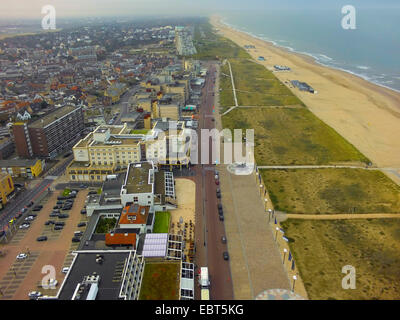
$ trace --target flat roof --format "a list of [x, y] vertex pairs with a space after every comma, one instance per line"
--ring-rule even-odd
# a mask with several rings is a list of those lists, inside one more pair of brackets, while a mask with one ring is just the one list
[[128, 169], [125, 184], [128, 193], [148, 193], [152, 192], [152, 188], [153, 184], [149, 182], [149, 172], [153, 167], [151, 163], [147, 162], [143, 162], [139, 163], [130, 163]]
[[38, 159], [17, 159], [15, 160], [0, 160], [0, 167], [29, 167], [33, 166], [38, 162], [36, 161], [41, 161]]
[[66, 106], [64, 107], [58, 108], [45, 115], [39, 119], [29, 124], [28, 126], [34, 128], [43, 128], [55, 121], [61, 118], [69, 113], [78, 109], [80, 109], [79, 108], [72, 106]]
[[[132, 251], [127, 250], [123, 251], [118, 250], [100, 251], [95, 250], [91, 252], [85, 251], [76, 251], [77, 256], [76, 256], [59, 293], [58, 299], [63, 300], [71, 300], [72, 297], [78, 284], [82, 282], [84, 277], [93, 274], [93, 272], [100, 276], [99, 286], [96, 300], [113, 300], [118, 299], [120, 290], [122, 283], [124, 269], [126, 261]], [[96, 263], [96, 257], [99, 253], [103, 258], [102, 263]]]

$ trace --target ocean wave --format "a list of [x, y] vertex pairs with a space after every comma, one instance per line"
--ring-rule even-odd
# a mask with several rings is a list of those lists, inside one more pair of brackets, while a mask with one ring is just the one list
[[361, 66], [356, 66], [358, 69], [367, 70], [371, 68], [367, 66], [363, 66], [359, 65]]

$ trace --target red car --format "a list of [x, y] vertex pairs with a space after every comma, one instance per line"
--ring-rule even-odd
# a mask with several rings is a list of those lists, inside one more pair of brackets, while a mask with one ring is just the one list
[[216, 185], [219, 185], [219, 179], [216, 179], [215, 181]]

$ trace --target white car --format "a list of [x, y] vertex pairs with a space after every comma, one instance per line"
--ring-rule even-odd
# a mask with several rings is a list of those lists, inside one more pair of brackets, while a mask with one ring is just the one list
[[34, 217], [33, 216], [29, 216], [24, 219], [26, 221], [30, 221], [34, 220]]
[[23, 224], [19, 226], [19, 229], [26, 229], [30, 227], [30, 225], [28, 224]]
[[28, 255], [24, 253], [21, 253], [17, 255], [16, 259], [19, 260], [23, 260], [27, 258], [28, 256]]
[[41, 296], [42, 296], [42, 293], [41, 292], [33, 291], [28, 294], [29, 298], [33, 299], [37, 298], [36, 299]]
[[65, 267], [61, 269], [63, 270], [61, 272], [65, 274], [68, 273], [69, 269], [69, 267]]

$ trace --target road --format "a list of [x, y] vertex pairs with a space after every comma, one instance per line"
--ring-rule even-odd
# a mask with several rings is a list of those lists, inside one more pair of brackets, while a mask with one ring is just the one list
[[51, 169], [49, 173], [32, 189], [28, 189], [24, 192], [14, 198], [12, 202], [8, 203], [3, 211], [1, 212], [0, 221], [1, 230], [5, 230], [8, 225], [8, 221], [9, 221], [28, 204], [33, 201], [53, 183], [55, 179], [54, 178], [62, 175], [68, 165], [73, 159], [73, 154], [63, 161], [64, 163]]
[[[225, 231], [224, 222], [219, 220], [218, 216], [216, 192], [216, 186], [214, 177], [215, 167], [212, 163], [211, 159], [212, 155], [211, 151], [212, 145], [210, 144], [209, 155], [210, 157], [209, 164], [197, 164], [194, 169], [196, 173], [195, 179], [197, 187], [196, 196], [196, 221], [198, 221], [196, 228], [196, 262], [199, 267], [208, 265], [211, 284], [210, 289], [210, 299], [213, 300], [233, 299], [233, 291], [229, 261], [223, 260], [223, 252], [227, 250], [227, 245], [221, 243], [221, 236], [225, 235]], [[201, 129], [210, 129], [215, 128], [215, 124], [213, 115], [214, 101], [214, 86], [213, 79], [216, 68], [211, 63], [202, 94], [202, 100], [200, 108], [198, 135]], [[198, 154], [201, 155], [201, 149]]]
[[117, 106], [119, 105], [121, 110], [120, 113], [114, 122], [115, 125], [121, 124], [121, 119], [128, 114], [129, 108], [129, 101], [130, 97], [136, 94], [137, 88], [137, 86], [135, 86], [131, 88], [122, 96], [120, 101]]

